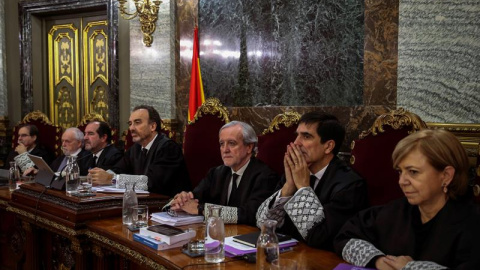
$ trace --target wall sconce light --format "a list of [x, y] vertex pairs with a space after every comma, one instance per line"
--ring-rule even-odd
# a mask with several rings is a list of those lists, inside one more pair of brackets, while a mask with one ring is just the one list
[[135, 12], [130, 13], [125, 6], [128, 0], [118, 0], [119, 4], [119, 10], [123, 19], [130, 20], [138, 16], [141, 24], [141, 30], [143, 34], [143, 42], [145, 46], [150, 47], [153, 41], [152, 35], [156, 28], [156, 23], [158, 16], [159, 7], [162, 1], [158, 0], [133, 0], [136, 8]]

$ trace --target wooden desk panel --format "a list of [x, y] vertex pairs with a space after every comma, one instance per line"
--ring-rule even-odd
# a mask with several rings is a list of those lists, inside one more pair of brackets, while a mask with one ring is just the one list
[[[137, 242], [133, 241], [131, 232], [122, 224], [120, 218], [112, 218], [87, 222], [87, 235], [93, 243], [101, 247], [132, 260], [141, 267], [156, 269], [164, 267], [167, 269], [240, 269], [255, 269], [255, 265], [235, 258], [226, 258], [225, 262], [220, 264], [210, 264], [205, 261], [203, 257], [197, 258], [192, 258], [180, 252], [180, 248], [176, 248], [168, 250], [157, 251]], [[329, 270], [344, 261], [334, 253], [309, 247], [303, 243], [299, 243], [292, 251], [280, 254], [280, 257], [296, 260], [300, 269], [310, 269]], [[244, 225], [226, 225], [226, 236], [249, 233], [258, 230], [257, 228]], [[203, 238], [204, 230], [204, 224], [193, 224], [195, 225], [184, 226], [181, 228], [195, 228], [197, 231], [197, 238]]]

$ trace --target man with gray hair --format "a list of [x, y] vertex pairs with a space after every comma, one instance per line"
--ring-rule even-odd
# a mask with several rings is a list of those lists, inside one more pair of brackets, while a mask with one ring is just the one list
[[171, 210], [184, 211], [188, 213], [209, 216], [207, 210], [210, 205], [223, 205], [222, 217], [225, 223], [238, 223], [255, 225], [255, 214], [260, 204], [272, 194], [279, 178], [277, 174], [266, 165], [255, 157], [258, 139], [252, 127], [244, 122], [233, 121], [220, 128], [219, 136], [220, 151], [224, 165], [219, 166], [211, 169], [206, 176], [192, 192], [179, 192], [170, 203]]
[[88, 163], [89, 159], [85, 157], [92, 153], [83, 149], [84, 143], [84, 135], [82, 131], [75, 127], [67, 128], [62, 135], [62, 148], [63, 154], [58, 157], [54, 160], [50, 166], [53, 171], [62, 171], [67, 163], [67, 156], [77, 156], [77, 163], [80, 169], [80, 175], [84, 176], [88, 174]]

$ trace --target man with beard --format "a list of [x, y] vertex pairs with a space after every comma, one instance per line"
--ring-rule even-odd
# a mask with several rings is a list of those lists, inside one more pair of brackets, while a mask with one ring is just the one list
[[97, 168], [90, 170], [90, 174], [94, 185], [102, 185], [115, 184], [118, 188], [122, 188], [126, 182], [136, 182], [135, 188], [172, 196], [183, 190], [188, 190], [191, 186], [181, 147], [176, 143], [168, 138], [163, 134], [159, 132], [161, 128], [161, 119], [158, 113], [152, 106], [142, 105], [134, 108], [130, 116], [128, 123], [134, 145], [128, 149], [124, 156], [112, 169], [107, 171]]
[[92, 152], [92, 156], [87, 163], [89, 164], [89, 168], [93, 168], [97, 167], [106, 170], [110, 169], [121, 159], [123, 155], [115, 146], [111, 144], [112, 134], [111, 128], [106, 122], [100, 121], [94, 121], [89, 123], [88, 123], [85, 129], [84, 144], [85, 142], [85, 150]]
[[71, 127], [66, 130], [62, 135], [62, 148], [63, 154], [58, 157], [54, 160], [50, 166], [53, 169], [51, 170], [60, 172], [64, 170], [68, 160], [68, 156], [77, 156], [77, 163], [80, 169], [80, 175], [84, 176], [88, 174], [88, 156], [92, 153], [83, 149], [84, 139], [84, 135], [82, 131], [75, 127]]

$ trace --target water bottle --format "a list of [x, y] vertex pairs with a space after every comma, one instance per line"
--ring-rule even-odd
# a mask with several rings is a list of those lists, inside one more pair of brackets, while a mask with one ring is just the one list
[[10, 191], [14, 191], [16, 189], [17, 185], [17, 183], [20, 179], [19, 173], [20, 173], [16, 163], [17, 162], [14, 161], [10, 162], [9, 177], [9, 189]]
[[132, 225], [133, 221], [133, 209], [138, 206], [138, 201], [137, 196], [135, 192], [135, 183], [128, 182], [124, 184], [126, 189], [123, 198], [122, 217], [122, 221], [124, 225]]
[[217, 263], [224, 261], [225, 257], [224, 245], [225, 235], [225, 228], [224, 223], [221, 217], [222, 206], [211, 206], [210, 209], [210, 214], [208, 219], [206, 223], [206, 233], [204, 247], [205, 260], [208, 262]]
[[274, 260], [279, 258], [279, 242], [275, 230], [278, 221], [272, 220], [266, 220], [262, 223], [261, 232], [257, 241], [256, 269], [270, 269], [272, 265], [271, 264]]
[[77, 157], [75, 156], [68, 156], [68, 162], [65, 168], [65, 174], [66, 194], [70, 195], [78, 193], [78, 189], [80, 182], [80, 170], [78, 165], [76, 161]]

